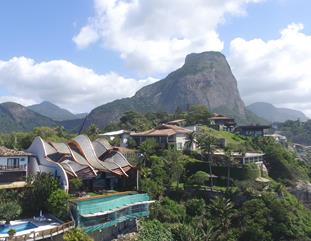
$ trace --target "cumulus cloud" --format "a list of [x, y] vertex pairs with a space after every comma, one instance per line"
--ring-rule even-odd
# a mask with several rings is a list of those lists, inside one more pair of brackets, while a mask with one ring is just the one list
[[157, 80], [149, 77], [142, 80], [137, 80], [129, 78], [125, 78], [113, 72], [102, 75], [95, 73], [93, 70], [75, 65], [70, 62], [63, 60], [56, 60], [45, 62], [36, 62], [32, 59], [24, 57], [15, 57], [7, 61], [0, 61], [0, 86], [9, 94], [0, 97], [0, 102], [9, 101], [14, 101], [26, 105], [45, 100], [47, 100], [76, 112], [88, 111], [97, 106], [118, 98], [128, 97], [132, 95], [141, 87]]
[[303, 32], [303, 24], [292, 23], [280, 32], [280, 38], [267, 41], [260, 39], [246, 40], [242, 38], [237, 38], [231, 41], [230, 48], [230, 56], [229, 60], [233, 70], [239, 82], [240, 91], [244, 100], [248, 103], [259, 101], [264, 101], [273, 103], [279, 106], [296, 108], [304, 111], [311, 117], [311, 35], [308, 35]]
[[79, 48], [84, 48], [98, 41], [106, 47], [117, 51], [130, 67], [143, 74], [165, 73], [181, 65], [186, 55], [192, 52], [201, 52], [209, 50], [221, 51], [224, 45], [218, 35], [216, 30], [218, 25], [224, 22], [226, 15], [245, 15], [245, 5], [252, 2], [255, 3], [263, 1], [261, 0], [161, 0], [95, 0], [95, 16], [89, 18], [88, 22], [73, 39], [73, 40]]

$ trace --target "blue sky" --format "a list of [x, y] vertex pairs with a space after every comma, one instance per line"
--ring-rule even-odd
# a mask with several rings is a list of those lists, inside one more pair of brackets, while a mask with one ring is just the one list
[[[237, 78], [242, 96], [246, 103], [265, 100], [271, 95], [263, 85], [254, 89], [247, 88], [252, 84], [246, 81], [258, 72], [268, 71], [268, 76], [274, 80], [274, 69], [283, 68], [269, 63], [262, 64], [261, 68], [252, 66], [257, 62], [265, 60], [275, 52], [275, 45], [270, 40], [279, 40], [279, 46], [283, 46], [279, 51], [277, 61], [283, 62], [284, 56], [297, 55], [289, 39], [293, 39], [291, 33], [282, 38], [280, 32], [292, 24], [302, 24], [304, 28], [290, 28], [296, 35], [303, 34], [305, 38], [299, 38], [302, 44], [308, 45], [311, 32], [311, 21], [309, 12], [311, 1], [305, 0], [252, 0], [250, 4], [245, 0], [219, 0], [224, 4], [214, 7], [209, 0], [195, 0], [195, 6], [191, 5], [191, 1], [184, 0], [182, 4], [175, 0], [168, 2], [161, 0], [137, 0], [137, 2], [125, 0], [56, 0], [50, 1], [30, 0], [26, 1], [14, 0], [2, 0], [0, 4], [0, 80], [1, 78], [0, 101], [15, 100], [27, 105], [47, 99], [76, 112], [87, 111], [96, 106], [115, 99], [132, 95], [139, 88], [164, 76], [182, 64], [183, 59], [187, 53], [209, 50], [219, 50], [226, 54]], [[275, 80], [278, 84], [293, 81], [297, 82], [295, 95], [286, 102], [281, 94], [287, 91], [280, 89], [275, 92], [276, 98], [267, 99], [276, 105], [296, 108], [311, 114], [308, 106], [311, 98], [307, 92], [302, 96], [299, 91], [309, 74], [297, 77], [293, 74], [294, 70]], [[253, 39], [260, 39], [264, 45], [260, 44], [266, 54], [258, 57], [252, 48], [257, 46]], [[310, 60], [311, 54], [297, 60], [301, 67]], [[244, 68], [243, 62], [255, 55], [257, 56], [248, 68]], [[62, 76], [69, 76], [67, 81], [76, 87], [70, 89]], [[88, 93], [100, 85], [103, 91], [94, 91], [93, 95]], [[51, 87], [49, 82], [54, 82], [52, 94], [45, 89]], [[245, 41], [242, 47], [237, 47], [238, 39]], [[126, 15], [122, 15], [122, 7], [126, 6]], [[88, 39], [90, 31], [94, 35], [94, 39]], [[18, 90], [25, 83], [25, 91]], [[85, 81], [89, 84], [78, 89]], [[79, 107], [75, 106], [78, 100], [82, 103]], [[156, 21], [163, 16], [163, 23]], [[68, 91], [72, 91], [72, 97], [68, 96]], [[83, 28], [87, 28], [89, 32], [83, 32]], [[31, 88], [36, 89], [36, 93], [32, 92]], [[181, 46], [176, 51], [175, 46]], [[119, 26], [119, 19], [123, 19]], [[64, 94], [60, 93], [63, 88]]]

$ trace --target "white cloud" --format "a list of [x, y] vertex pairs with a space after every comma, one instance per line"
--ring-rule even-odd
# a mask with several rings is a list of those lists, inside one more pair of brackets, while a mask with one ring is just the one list
[[303, 25], [293, 23], [280, 32], [280, 38], [273, 40], [265, 41], [261, 39], [246, 40], [241, 38], [237, 38], [232, 41], [230, 47], [230, 56], [229, 60], [233, 70], [239, 82], [239, 86], [242, 96], [247, 103], [262, 101], [270, 102], [283, 107], [291, 107], [302, 110], [311, 117], [311, 35], [303, 34]]
[[31, 59], [24, 57], [15, 57], [7, 61], [0, 61], [0, 84], [2, 89], [9, 93], [5, 96], [0, 97], [0, 102], [9, 101], [14, 101], [26, 105], [35, 103], [43, 100], [47, 100], [76, 112], [88, 111], [97, 106], [118, 98], [128, 97], [132, 95], [141, 87], [157, 80], [150, 78], [142, 80], [137, 80], [129, 78], [125, 78], [113, 72], [104, 75], [96, 74], [93, 70], [75, 65], [65, 60], [55, 60], [47, 62], [42, 62], [38, 63]]
[[252, 2], [256, 3], [264, 0], [154, 0], [95, 0], [95, 16], [89, 18], [88, 22], [73, 39], [73, 40], [79, 48], [84, 48], [93, 43], [100, 41], [105, 47], [110, 48], [120, 53], [121, 58], [123, 58], [129, 66], [144, 74], [159, 73], [165, 73], [181, 65], [186, 55], [192, 52], [201, 52], [209, 50], [220, 51], [223, 49], [223, 43], [220, 39], [216, 31], [218, 25], [224, 22], [226, 15], [245, 15], [245, 5]]

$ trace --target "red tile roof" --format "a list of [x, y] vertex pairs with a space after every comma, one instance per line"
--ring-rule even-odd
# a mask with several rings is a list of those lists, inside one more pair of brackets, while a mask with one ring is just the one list
[[7, 148], [3, 146], [0, 146], [0, 156], [32, 156], [32, 154], [30, 153], [25, 152]]

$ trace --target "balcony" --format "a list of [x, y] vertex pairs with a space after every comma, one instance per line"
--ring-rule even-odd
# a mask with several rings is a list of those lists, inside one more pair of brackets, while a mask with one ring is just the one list
[[27, 168], [27, 165], [23, 165], [15, 166], [14, 167], [5, 165], [0, 165], [0, 172], [26, 172]]

